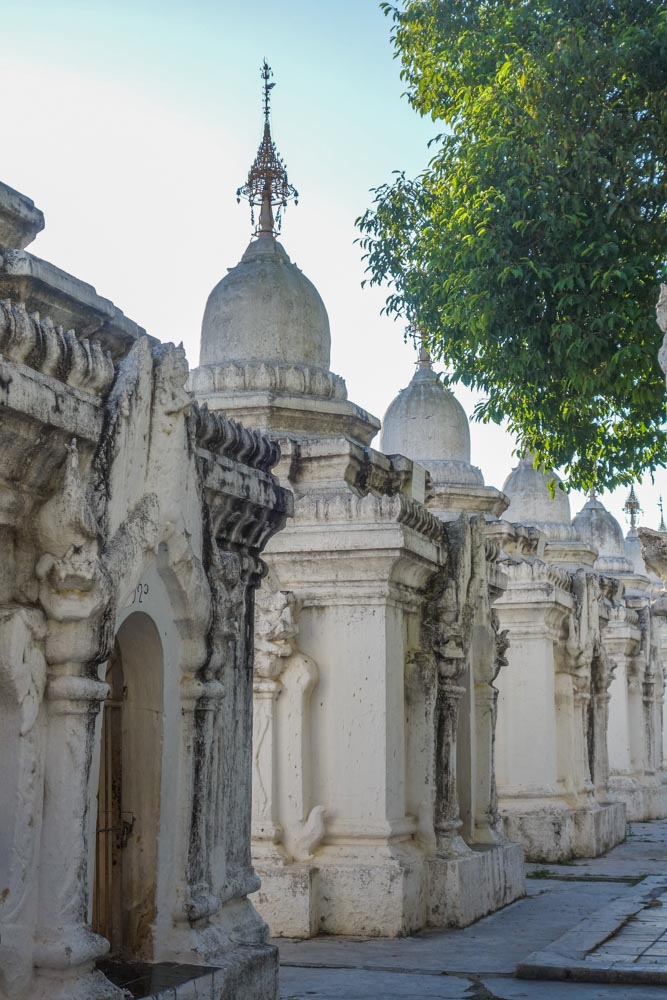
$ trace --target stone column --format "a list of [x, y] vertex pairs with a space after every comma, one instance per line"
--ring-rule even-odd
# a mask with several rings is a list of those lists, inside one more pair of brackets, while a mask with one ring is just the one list
[[609, 690], [613, 676], [613, 665], [606, 656], [603, 645], [597, 642], [591, 668], [592, 728], [593, 726], [592, 739], [593, 750], [592, 757], [592, 779], [595, 791], [600, 801], [607, 801], [609, 790], [608, 786], [610, 773], [608, 747], [608, 733], [611, 696]]
[[110, 580], [99, 558], [98, 527], [79, 473], [78, 451], [74, 442], [68, 449], [63, 486], [42, 508], [37, 519], [37, 532], [43, 554], [34, 569], [39, 583], [39, 599], [47, 618], [45, 649], [49, 671], [46, 697], [48, 706], [45, 769], [45, 788], [40, 860], [39, 917], [35, 948], [35, 1000], [105, 1000], [123, 995], [92, 967], [95, 959], [108, 951], [108, 942], [91, 931], [87, 923], [89, 892], [89, 810], [92, 798], [90, 785], [96, 717], [109, 688], [97, 678], [97, 665], [107, 658], [110, 637], [103, 626], [103, 616], [111, 607]]
[[221, 903], [214, 884], [212, 869], [212, 852], [215, 835], [215, 811], [212, 807], [212, 795], [215, 785], [214, 734], [224, 692], [222, 684], [216, 680], [203, 681], [193, 677], [182, 686], [182, 706], [184, 742], [183, 761], [185, 770], [191, 771], [190, 792], [187, 814], [187, 834], [184, 839], [185, 846], [186, 896], [184, 903], [186, 917], [191, 921], [207, 918], [219, 911]]
[[590, 755], [591, 745], [588, 738], [593, 735], [589, 725], [589, 711], [591, 704], [591, 695], [587, 677], [576, 674], [574, 678], [574, 705], [576, 722], [575, 729], [575, 759], [577, 766], [577, 794], [590, 794], [593, 789], [592, 772], [590, 762]]
[[255, 848], [271, 848], [282, 840], [282, 829], [278, 822], [277, 811], [277, 776], [275, 714], [276, 703], [282, 688], [279, 679], [258, 675], [253, 682], [253, 770], [252, 833]]
[[643, 708], [643, 681], [644, 665], [642, 659], [638, 657], [632, 660], [630, 669], [628, 673], [628, 694], [630, 725], [630, 748], [631, 766], [633, 774], [639, 778], [642, 777], [645, 747]]
[[[293, 596], [287, 592], [274, 592], [266, 585], [257, 594], [255, 605], [255, 653], [253, 691], [252, 827], [253, 851], [265, 858], [271, 855], [278, 857], [284, 854], [276, 847], [282, 840], [283, 832], [279, 819], [278, 784], [279, 754], [286, 748], [278, 746], [276, 707], [283, 688], [280, 678], [292, 650], [291, 641], [297, 630], [292, 618]], [[300, 772], [301, 761], [294, 764]]]
[[[108, 942], [91, 931], [87, 923], [88, 903], [87, 860], [90, 847], [87, 842], [90, 770], [96, 715], [108, 691], [107, 685], [95, 679], [66, 672], [62, 669], [50, 677], [46, 693], [48, 709], [44, 807], [43, 811], [39, 916], [35, 951], [36, 983], [35, 997], [51, 1000], [104, 1000], [123, 995], [93, 968], [94, 961], [108, 951]], [[77, 665], [63, 665], [73, 670]]]
[[312, 779], [313, 761], [313, 747], [311, 743], [311, 696], [319, 680], [319, 670], [314, 660], [295, 649], [287, 660], [282, 677], [283, 691], [278, 710], [281, 731], [284, 735], [283, 751], [278, 761], [279, 817], [283, 832], [283, 842], [288, 853], [298, 860], [309, 860], [325, 836], [325, 807], [313, 803]]
[[43, 776], [45, 748], [45, 711], [43, 700], [47, 674], [42, 645], [45, 632], [43, 617], [35, 608], [0, 608], [0, 759], [2, 763], [0, 779], [0, 883], [4, 890], [0, 897], [0, 981], [11, 996], [25, 994], [33, 973], [33, 941], [38, 911], [38, 866], [43, 796]]
[[594, 766], [594, 783], [596, 792], [604, 798], [607, 796], [609, 776], [609, 760], [607, 746], [607, 737], [611, 696], [608, 690], [594, 693], [595, 728], [594, 745], [595, 749]]
[[459, 834], [462, 824], [460, 816], [457, 786], [457, 770], [456, 749], [460, 701], [466, 689], [458, 685], [448, 674], [447, 667], [440, 665], [439, 680], [435, 709], [435, 751], [436, 755], [434, 824], [437, 853], [440, 858], [450, 858], [468, 853], [469, 849]]
[[475, 840], [480, 843], [499, 843], [502, 839], [498, 832], [498, 817], [494, 754], [498, 691], [491, 683], [483, 682], [475, 685], [477, 764], [477, 793], [475, 803]]
[[647, 669], [642, 687], [642, 699], [643, 705], [645, 750], [644, 769], [646, 774], [653, 775], [656, 770], [655, 761], [656, 751], [654, 708], [655, 681], [652, 674]]

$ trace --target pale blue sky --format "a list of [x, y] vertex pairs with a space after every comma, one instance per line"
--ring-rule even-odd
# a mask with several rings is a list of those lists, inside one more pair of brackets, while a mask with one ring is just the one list
[[[369, 204], [369, 188], [388, 179], [395, 168], [415, 174], [428, 159], [427, 139], [438, 130], [409, 109], [389, 42], [389, 24], [375, 0], [282, 0], [192, 0], [189, 4], [168, 0], [96, 0], [0, 0], [3, 58], [0, 64], [3, 127], [1, 179], [32, 197], [46, 215], [47, 228], [30, 249], [89, 282], [159, 339], [184, 342], [192, 366], [197, 363], [201, 316], [209, 290], [242, 253], [250, 235], [248, 208], [236, 205], [235, 190], [244, 180], [262, 133], [260, 64], [265, 55], [274, 69], [273, 134], [301, 199], [284, 214], [282, 241], [292, 257], [320, 289], [331, 318], [333, 370], [346, 378], [350, 398], [379, 416], [412, 374], [412, 349], [403, 344], [401, 328], [380, 314], [383, 292], [359, 288], [363, 273], [353, 220]], [[500, 486], [513, 464], [511, 440], [500, 428], [471, 425], [473, 458], [491, 484]], [[657, 523], [656, 495], [667, 490], [665, 470], [638, 488], [647, 524]], [[626, 490], [603, 499], [626, 527], [622, 507]], [[462, 388], [457, 394], [470, 414], [476, 397]], [[572, 497], [573, 513], [582, 506], [582, 497]]]

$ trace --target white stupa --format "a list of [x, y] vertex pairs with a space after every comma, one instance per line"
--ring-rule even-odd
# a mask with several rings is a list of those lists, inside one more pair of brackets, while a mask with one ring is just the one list
[[253, 427], [292, 437], [315, 434], [325, 437], [343, 435], [364, 446], [369, 444], [379, 428], [379, 420], [348, 400], [344, 379], [330, 371], [330, 324], [325, 306], [315, 286], [292, 261], [277, 237], [281, 210], [298, 195], [290, 182], [271, 135], [268, 93], [265, 89], [263, 138], [245, 183], [236, 194], [249, 200], [253, 213], [259, 207], [259, 218], [252, 240], [238, 263], [218, 282], [209, 295], [202, 322], [200, 366], [191, 373], [190, 386], [199, 400]]
[[482, 472], [471, 463], [471, 451], [469, 423], [465, 411], [452, 392], [441, 383], [434, 371], [428, 352], [422, 348], [417, 369], [409, 385], [398, 393], [387, 409], [382, 424], [380, 448], [386, 455], [402, 454], [422, 465], [430, 473], [432, 492], [431, 509], [442, 516], [455, 516], [463, 510], [498, 516], [506, 506], [506, 500], [497, 489], [485, 486]]
[[536, 466], [532, 455], [525, 454], [503, 484], [503, 492], [510, 498], [510, 504], [504, 515], [504, 520], [537, 528], [546, 536], [549, 560], [571, 566], [584, 565], [592, 566], [597, 556], [597, 550], [586, 540], [581, 538], [572, 523], [569, 498], [562, 486], [562, 481], [556, 473]]
[[577, 513], [572, 522], [580, 537], [597, 549], [598, 555], [594, 565], [595, 569], [608, 575], [631, 574], [635, 572], [633, 564], [628, 557], [626, 550], [626, 544], [621, 526], [595, 495], [592, 489], [589, 498], [582, 510]]

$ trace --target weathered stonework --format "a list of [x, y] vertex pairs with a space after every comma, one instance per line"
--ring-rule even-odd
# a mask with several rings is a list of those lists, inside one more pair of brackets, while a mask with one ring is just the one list
[[[266, 438], [198, 405], [184, 387], [189, 373], [182, 349], [150, 339], [93, 290], [23, 251], [1, 250], [0, 286], [0, 531], [5, 557], [0, 568], [0, 725], [4, 769], [0, 785], [0, 992], [10, 1000], [89, 1000], [122, 996], [94, 964], [110, 947], [118, 958], [220, 965], [223, 997], [276, 998], [277, 965], [266, 927], [246, 897], [259, 886], [250, 860], [250, 794], [254, 592], [265, 571], [260, 552], [291, 511], [291, 498], [271, 475], [280, 450]], [[16, 200], [0, 188], [0, 246], [7, 247]], [[59, 325], [65, 316], [83, 317], [92, 336]], [[102, 800], [103, 787], [120, 825], [114, 828]], [[57, 302], [56, 317], [31, 309]]]

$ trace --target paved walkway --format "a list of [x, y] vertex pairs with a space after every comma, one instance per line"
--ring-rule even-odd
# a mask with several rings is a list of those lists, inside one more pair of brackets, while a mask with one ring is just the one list
[[[321, 937], [308, 941], [279, 941], [281, 956], [281, 1000], [444, 1000], [666, 1000], [666, 987], [607, 983], [584, 983], [519, 980], [514, 975], [517, 965], [533, 953], [542, 951], [583, 921], [615, 903], [635, 894], [646, 876], [667, 876], [667, 821], [631, 825], [627, 841], [602, 858], [565, 865], [529, 866], [528, 897], [464, 930], [431, 931], [410, 938], [365, 940]], [[667, 902], [650, 908], [657, 914], [649, 932], [653, 939], [644, 949], [646, 938], [635, 932], [636, 944], [631, 953], [637, 959], [640, 939], [645, 960], [659, 958], [667, 930], [660, 922], [667, 913]], [[634, 923], [647, 923], [637, 918], [625, 926], [630, 933]], [[616, 938], [626, 947], [623, 929]], [[611, 948], [611, 940], [601, 946]]]

